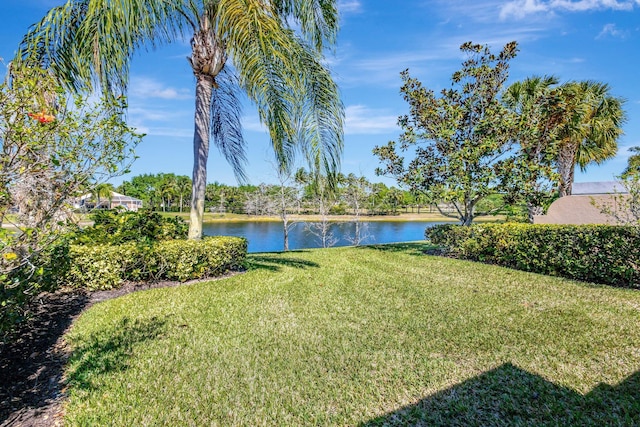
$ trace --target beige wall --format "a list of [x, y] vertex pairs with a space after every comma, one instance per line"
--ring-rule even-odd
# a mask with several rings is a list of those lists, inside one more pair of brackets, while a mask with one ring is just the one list
[[600, 212], [603, 205], [615, 205], [614, 195], [574, 195], [560, 198], [553, 202], [546, 215], [534, 216], [534, 224], [616, 224], [617, 222], [611, 217]]

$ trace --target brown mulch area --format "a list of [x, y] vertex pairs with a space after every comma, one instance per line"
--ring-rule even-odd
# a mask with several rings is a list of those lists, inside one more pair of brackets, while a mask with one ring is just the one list
[[[13, 426], [58, 426], [63, 424], [62, 404], [65, 400], [63, 374], [65, 365], [70, 353], [63, 336], [75, 319], [85, 310], [95, 303], [118, 297], [136, 291], [157, 288], [179, 286], [206, 280], [196, 280], [188, 282], [160, 282], [139, 284], [129, 283], [118, 289], [90, 293], [79, 290], [63, 290], [52, 293], [44, 293], [36, 297], [29, 309], [34, 315], [16, 331], [9, 344], [0, 342], [0, 427]], [[205, 281], [215, 280], [220, 278], [210, 278]]]

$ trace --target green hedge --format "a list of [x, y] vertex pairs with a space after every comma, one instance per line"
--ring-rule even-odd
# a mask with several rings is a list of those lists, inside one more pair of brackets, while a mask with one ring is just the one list
[[465, 227], [448, 224], [427, 229], [424, 236], [434, 244], [443, 246], [453, 255], [461, 258], [491, 263], [526, 271], [624, 287], [640, 288], [640, 227], [625, 226], [583, 225], [482, 224]]
[[244, 268], [247, 251], [247, 242], [245, 238], [231, 237], [206, 237], [201, 240], [168, 240], [149, 244], [129, 242], [118, 245], [70, 245], [69, 250], [70, 265], [66, 273], [60, 277], [60, 284], [92, 290], [117, 288], [126, 281], [174, 280], [182, 281], [218, 276], [230, 271]]

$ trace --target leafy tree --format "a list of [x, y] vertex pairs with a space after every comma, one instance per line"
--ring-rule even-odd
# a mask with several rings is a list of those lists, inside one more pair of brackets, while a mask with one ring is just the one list
[[337, 188], [331, 184], [325, 176], [318, 174], [308, 173], [303, 169], [299, 169], [294, 176], [295, 181], [305, 186], [315, 206], [315, 210], [320, 217], [320, 221], [307, 224], [306, 229], [307, 231], [318, 238], [323, 248], [326, 248], [335, 245], [337, 239], [331, 229], [331, 223], [329, 220], [329, 214], [331, 209], [334, 204], [337, 193]]
[[628, 160], [628, 164], [627, 166], [621, 175], [621, 178], [624, 179], [630, 178], [636, 176], [640, 176], [640, 147], [632, 147], [628, 150], [636, 154], [631, 155]]
[[358, 246], [363, 242], [367, 236], [366, 224], [362, 225], [361, 217], [367, 200], [370, 194], [370, 183], [363, 177], [357, 177], [353, 174], [349, 174], [344, 181], [346, 185], [342, 193], [342, 197], [350, 208], [354, 218], [354, 234], [351, 240], [352, 244]]
[[[516, 54], [517, 42], [509, 42], [498, 55], [492, 54], [489, 48], [469, 42], [461, 45], [461, 51], [469, 57], [463, 62], [461, 70], [452, 75], [452, 88], [442, 90], [440, 98], [433, 91], [426, 88], [406, 70], [401, 74], [404, 83], [401, 90], [410, 107], [410, 114], [399, 118], [399, 123], [403, 130], [399, 146], [394, 140], [385, 146], [375, 148], [374, 152], [385, 166], [376, 172], [395, 177], [401, 185], [408, 187], [411, 191], [423, 193], [433, 201], [444, 201], [452, 204], [455, 209], [454, 215], [463, 225], [470, 225], [476, 215], [475, 206], [482, 199], [503, 189], [508, 176], [507, 157], [512, 145], [513, 115], [500, 100], [499, 95], [508, 75], [509, 62]], [[406, 164], [403, 155], [410, 148], [415, 149], [415, 158]], [[452, 216], [449, 212], [440, 211], [443, 215]]]
[[92, 104], [82, 97], [68, 98], [49, 73], [38, 69], [22, 69], [14, 66], [6, 81], [0, 84], [0, 217], [0, 225], [9, 223], [20, 231], [15, 234], [0, 226], [0, 306], [4, 307], [0, 314], [0, 333], [21, 314], [22, 304], [40, 289], [55, 286], [55, 263], [46, 267], [48, 258], [72, 220], [71, 206], [86, 190], [89, 183], [99, 183], [127, 172], [133, 149], [140, 139], [122, 120], [122, 113], [126, 105], [124, 99], [104, 99]]
[[391, 187], [387, 193], [385, 199], [385, 203], [389, 206], [390, 210], [394, 215], [398, 213], [398, 208], [402, 205], [404, 198], [404, 193], [399, 189], [395, 187]]
[[611, 195], [610, 199], [601, 203], [592, 202], [604, 214], [612, 218], [617, 224], [624, 225], [640, 226], [640, 175], [630, 175], [620, 179], [626, 191], [625, 193], [617, 192]]
[[168, 207], [170, 211], [171, 209], [172, 203], [175, 198], [178, 197], [178, 192], [177, 179], [175, 174], [165, 174], [161, 179], [157, 190], [162, 201], [163, 211], [166, 211]]
[[280, 218], [283, 224], [283, 251], [289, 251], [289, 233], [296, 223], [291, 217], [290, 212], [297, 206], [299, 189], [291, 185], [293, 181], [293, 176], [278, 169], [278, 184], [275, 189], [276, 190], [272, 195], [272, 206], [274, 211]]
[[338, 25], [336, 0], [278, 0], [266, 2], [259, 0], [125, 0], [115, 3], [109, 0], [68, 0], [64, 5], [54, 8], [28, 32], [23, 41], [20, 56], [30, 63], [48, 67], [68, 86], [77, 90], [91, 89], [96, 81], [103, 92], [115, 95], [126, 92], [130, 60], [137, 49], [178, 40], [190, 34], [192, 51], [189, 61], [195, 76], [194, 161], [189, 238], [201, 238], [210, 137], [233, 167], [238, 178], [244, 178], [245, 147], [240, 124], [240, 91], [245, 92], [257, 107], [260, 119], [268, 127], [277, 162], [284, 171], [288, 168], [296, 152], [303, 153], [313, 171], [322, 169], [332, 178], [338, 168], [342, 145], [343, 110], [336, 85], [321, 60], [323, 48], [335, 41]]
[[124, 181], [121, 185], [117, 187], [117, 191], [123, 194], [137, 198], [143, 201], [143, 206], [147, 207], [152, 210], [155, 210], [160, 204], [156, 197], [156, 187], [159, 182], [158, 176], [153, 174], [145, 174], [141, 175], [135, 176], [129, 181]]
[[559, 197], [570, 195], [574, 178], [575, 166], [578, 165], [584, 171], [589, 164], [594, 163], [599, 164], [615, 155], [617, 151], [617, 140], [623, 133], [621, 127], [626, 119], [622, 99], [612, 96], [608, 84], [591, 81], [566, 83], [562, 88], [562, 95], [566, 110], [564, 121], [559, 131], [558, 137], [560, 145], [557, 160], [557, 165], [559, 177]]
[[376, 183], [371, 185], [371, 192], [368, 201], [368, 208], [369, 214], [377, 215], [381, 214], [385, 211], [384, 202], [386, 198], [386, 195], [389, 190], [384, 183]]

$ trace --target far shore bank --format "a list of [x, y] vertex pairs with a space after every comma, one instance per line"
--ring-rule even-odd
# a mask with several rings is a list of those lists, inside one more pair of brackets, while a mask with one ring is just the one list
[[[444, 216], [438, 213], [402, 213], [395, 215], [361, 215], [358, 219], [362, 222], [376, 222], [380, 221], [393, 222], [443, 222], [458, 223], [457, 219]], [[240, 214], [204, 213], [203, 223], [236, 222], [283, 222], [279, 216], [261, 216]], [[288, 219], [291, 222], [321, 222], [323, 218], [319, 215], [299, 215], [291, 214]], [[329, 222], [352, 222], [356, 219], [354, 215], [329, 215], [327, 218]], [[505, 217], [501, 215], [495, 216], [483, 216], [475, 218], [473, 222], [493, 222], [504, 221]], [[189, 212], [159, 212], [162, 216], [173, 217], [177, 216], [189, 222]], [[86, 214], [81, 214], [78, 219], [78, 224], [82, 227], [93, 225], [93, 223]], [[14, 223], [3, 223], [1, 228], [18, 230], [18, 225]]]
[[[444, 216], [438, 213], [400, 213], [396, 215], [360, 215], [359, 220], [363, 222], [385, 221], [386, 222], [407, 222], [411, 221], [422, 222], [446, 222], [457, 223], [458, 219]], [[279, 216], [261, 216], [240, 214], [205, 213], [203, 219], [203, 223], [228, 222], [283, 222]], [[288, 220], [294, 222], [318, 222], [322, 221], [321, 215], [300, 215], [292, 214], [288, 216]], [[355, 220], [355, 215], [328, 215], [327, 220], [331, 222], [351, 222]], [[503, 221], [505, 216], [487, 216], [485, 217], [478, 217], [473, 221], [480, 222], [486, 222]], [[177, 216], [182, 217], [185, 221], [189, 222], [189, 213], [165, 212], [161, 214], [172, 217]]]

